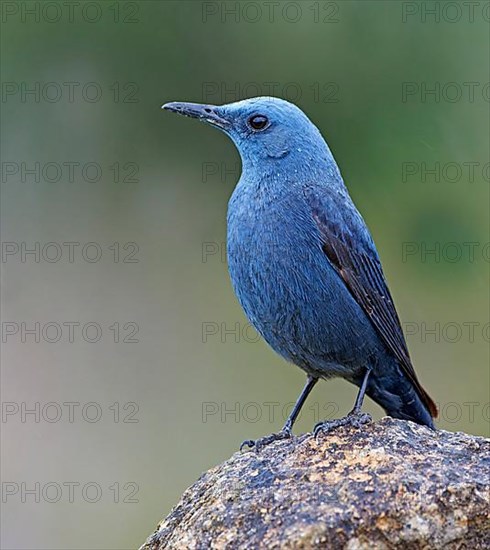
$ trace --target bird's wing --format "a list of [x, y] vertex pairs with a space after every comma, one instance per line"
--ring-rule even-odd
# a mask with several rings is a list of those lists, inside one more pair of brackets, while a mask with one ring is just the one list
[[318, 188], [306, 188], [305, 193], [321, 235], [323, 251], [357, 302], [371, 321], [387, 348], [397, 359], [402, 369], [413, 384], [433, 417], [437, 417], [437, 407], [419, 383], [414, 369], [412, 365], [406, 343], [396, 310], [385, 280], [380, 261], [373, 241], [360, 214], [347, 195], [331, 193], [319, 195]]

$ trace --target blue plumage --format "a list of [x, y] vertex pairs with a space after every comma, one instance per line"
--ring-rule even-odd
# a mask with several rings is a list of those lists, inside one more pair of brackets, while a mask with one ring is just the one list
[[277, 98], [260, 97], [217, 107], [183, 103], [166, 104], [164, 108], [203, 120], [224, 130], [236, 144], [242, 158], [242, 174], [229, 202], [227, 250], [230, 275], [235, 292], [249, 320], [275, 351], [308, 373], [308, 383], [280, 437], [288, 435], [300, 408], [317, 379], [340, 376], [361, 387], [352, 418], [359, 416], [364, 390], [393, 417], [407, 419], [433, 427], [432, 417], [437, 414], [435, 405], [419, 384], [412, 366], [398, 317], [386, 284], [376, 249], [365, 223], [351, 200], [334, 159], [325, 141], [318, 130], [298, 107]]

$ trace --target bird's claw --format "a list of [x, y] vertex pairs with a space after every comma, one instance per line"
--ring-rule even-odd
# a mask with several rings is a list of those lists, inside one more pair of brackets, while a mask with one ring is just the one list
[[349, 425], [358, 428], [373, 421], [372, 420], [372, 416], [367, 413], [360, 413], [351, 413], [346, 416], [339, 419], [332, 420], [328, 421], [323, 421], [316, 424], [314, 428], [313, 433], [315, 438], [321, 433], [327, 433], [341, 426]]
[[284, 429], [279, 432], [271, 434], [267, 436], [262, 437], [256, 440], [246, 440], [242, 443], [240, 447], [241, 452], [246, 446], [250, 449], [254, 448], [257, 453], [266, 446], [276, 441], [291, 438], [292, 434], [291, 430], [284, 430]]

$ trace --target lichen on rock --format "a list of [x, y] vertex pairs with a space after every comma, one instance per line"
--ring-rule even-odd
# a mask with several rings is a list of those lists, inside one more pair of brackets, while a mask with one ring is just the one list
[[360, 428], [343, 427], [315, 439], [311, 434], [276, 442], [261, 450], [235, 453], [229, 460], [203, 474], [182, 496], [181, 500], [142, 546], [140, 550], [230, 548], [235, 549], [267, 548], [274, 549], [321, 548], [355, 550], [388, 549], [469, 548], [473, 550], [490, 548], [490, 440], [465, 434], [431, 430], [415, 423], [387, 418]]

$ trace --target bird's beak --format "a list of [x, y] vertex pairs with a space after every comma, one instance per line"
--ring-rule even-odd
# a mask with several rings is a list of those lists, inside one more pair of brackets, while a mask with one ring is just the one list
[[204, 121], [220, 128], [225, 129], [229, 127], [231, 124], [217, 113], [217, 106], [211, 105], [182, 102], [171, 102], [162, 105], [162, 109], [167, 110], [186, 116]]

